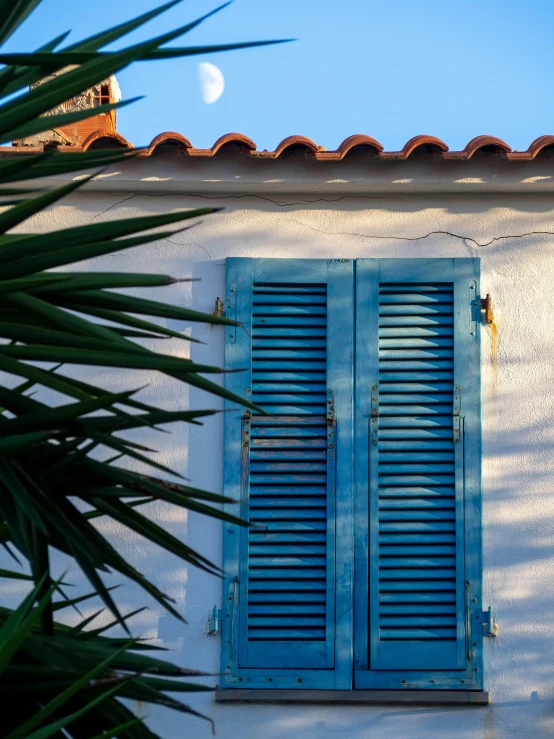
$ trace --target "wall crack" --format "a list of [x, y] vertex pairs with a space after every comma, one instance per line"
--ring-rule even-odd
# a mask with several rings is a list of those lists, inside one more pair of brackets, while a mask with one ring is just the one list
[[[287, 207], [305, 205], [322, 202], [329, 203], [335, 203], [344, 200], [362, 199], [373, 200], [392, 200], [402, 202], [409, 202], [406, 198], [391, 196], [351, 195], [346, 195], [335, 198], [327, 198], [323, 197], [310, 200], [304, 200], [289, 202], [282, 202], [269, 197], [263, 196], [256, 194], [224, 195], [211, 195], [195, 193], [179, 192], [162, 193], [158, 194], [139, 192], [125, 198], [107, 209], [107, 211], [121, 203], [136, 197], [162, 198], [167, 197], [186, 197], [213, 200], [231, 200], [248, 198], [262, 200], [271, 203], [280, 207]], [[88, 195], [87, 191], [77, 191], [77, 195]], [[431, 200], [436, 200], [436, 198], [421, 196], [413, 196]]]
[[417, 242], [435, 235], [445, 235], [474, 244], [477, 248], [481, 248], [489, 246], [497, 241], [513, 239], [518, 239], [534, 235], [554, 235], [554, 232], [548, 231], [531, 231], [520, 234], [498, 235], [486, 242], [482, 243], [471, 237], [458, 234], [444, 230], [434, 230], [420, 236], [408, 237], [358, 233], [354, 232], [335, 232], [319, 229], [306, 223], [293, 218], [292, 220], [300, 225], [323, 234], [330, 235], [343, 235], [357, 237], [365, 239], [392, 240], [411, 242]]
[[[481, 243], [472, 237], [445, 230], [434, 230], [422, 235], [411, 237], [377, 234], [368, 234], [353, 232], [336, 232], [323, 230], [299, 220], [293, 218], [292, 221], [302, 226], [326, 235], [333, 235], [350, 236], [364, 239], [391, 240], [409, 242], [415, 242], [414, 249], [418, 242], [434, 235], [444, 235], [475, 245], [475, 249], [487, 247], [498, 241], [513, 239], [519, 239], [535, 235], [545, 235], [554, 236], [554, 231], [531, 231], [518, 234], [508, 234], [496, 236], [485, 242]], [[216, 200], [254, 198], [270, 202], [280, 207], [288, 207], [323, 202], [333, 203], [348, 199], [360, 199], [395, 200], [406, 202], [404, 198], [372, 196], [342, 196], [338, 198], [320, 198], [312, 200], [290, 202], [284, 203], [264, 196], [247, 194], [220, 196], [211, 196], [203, 194], [187, 193], [166, 193], [162, 194], [132, 193], [127, 197], [117, 201], [107, 208], [94, 215], [93, 220], [122, 204], [136, 197], [150, 197], [155, 198], [180, 196]], [[167, 239], [172, 243], [183, 246], [196, 245], [204, 250], [212, 262], [218, 266], [223, 266], [214, 261], [208, 251], [198, 243], [183, 244]], [[437, 200], [439, 198], [424, 197], [424, 199]], [[448, 203], [454, 212], [456, 211], [452, 203]], [[80, 192], [81, 195], [88, 195], [84, 192]]]
[[[98, 213], [93, 216], [92, 220], [94, 220], [102, 215], [115, 208], [119, 205], [132, 199], [137, 196], [137, 193], [132, 193], [131, 195], [118, 201], [110, 206], [104, 210]], [[81, 194], [87, 194], [85, 193], [78, 193]]]

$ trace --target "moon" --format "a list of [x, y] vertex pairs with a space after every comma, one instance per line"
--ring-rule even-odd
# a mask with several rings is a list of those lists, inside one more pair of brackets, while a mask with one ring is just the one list
[[211, 104], [217, 101], [221, 96], [224, 90], [225, 83], [223, 75], [220, 69], [216, 66], [210, 63], [205, 62], [198, 65], [200, 87], [203, 100], [205, 104]]

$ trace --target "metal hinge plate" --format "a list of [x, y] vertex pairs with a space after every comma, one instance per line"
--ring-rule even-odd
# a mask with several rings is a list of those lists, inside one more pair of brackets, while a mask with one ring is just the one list
[[480, 308], [484, 313], [484, 317], [485, 323], [491, 325], [494, 321], [494, 313], [492, 308], [492, 304], [491, 295], [487, 294], [485, 298], [480, 298]]
[[219, 609], [215, 605], [212, 610], [211, 614], [207, 621], [207, 625], [206, 627], [208, 635], [213, 636], [218, 634], [220, 630], [220, 624], [222, 619], [224, 615], [223, 609]]
[[491, 607], [489, 607], [487, 611], [483, 611], [481, 615], [482, 624], [483, 628], [483, 636], [490, 638], [496, 637], [498, 634], [498, 626], [493, 616]]

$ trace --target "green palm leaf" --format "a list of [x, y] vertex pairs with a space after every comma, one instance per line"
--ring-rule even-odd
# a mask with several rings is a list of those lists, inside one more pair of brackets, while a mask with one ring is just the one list
[[38, 5], [41, 0], [3, 0], [0, 3], [0, 43], [3, 44], [17, 29]]
[[[109, 628], [118, 625], [129, 633], [131, 618], [143, 609], [123, 614], [113, 587], [103, 583], [104, 574], [115, 572], [136, 585], [174, 617], [184, 620], [171, 598], [114, 547], [97, 524], [100, 517], [134, 532], [182, 561], [218, 576], [220, 567], [153, 520], [151, 502], [160, 502], [240, 525], [246, 523], [218, 508], [230, 500], [216, 492], [202, 490], [157, 459], [145, 434], [164, 433], [175, 423], [199, 424], [215, 410], [168, 410], [135, 397], [134, 372], [148, 371], [253, 409], [257, 408], [206, 377], [221, 373], [221, 368], [153, 349], [152, 339], [196, 340], [166, 323], [237, 326], [233, 319], [166, 302], [164, 288], [181, 281], [165, 275], [74, 270], [69, 265], [154, 243], [191, 226], [183, 222], [213, 214], [217, 209], [207, 208], [93, 223], [42, 233], [29, 233], [28, 220], [59, 203], [92, 178], [79, 175], [136, 156], [135, 150], [92, 151], [67, 153], [51, 152], [3, 157], [0, 164], [0, 370], [9, 381], [0, 382], [0, 542], [22, 570], [0, 569], [0, 576], [34, 587], [15, 612], [0, 604], [0, 690], [10, 705], [3, 715], [3, 735], [12, 739], [101, 739], [156, 739], [155, 734], [135, 716], [122, 700], [142, 701], [194, 715], [201, 715], [174, 694], [211, 689], [194, 681], [198, 674], [148, 654], [147, 642], [109, 637]], [[179, 3], [172, 0], [151, 11], [58, 50], [68, 34], [61, 34], [32, 53], [0, 54], [1, 140], [26, 137], [121, 107], [129, 101], [82, 111], [47, 115], [52, 109], [135, 61], [181, 57], [281, 42], [261, 41], [167, 48], [168, 43], [186, 34], [229, 3], [193, 21], [115, 52], [103, 49]], [[72, 558], [93, 590], [70, 598], [51, 570], [50, 549]], [[0, 44], [9, 38], [40, 0], [0, 0]], [[70, 626], [55, 621], [59, 611], [78, 608], [94, 598], [112, 613], [112, 621], [95, 628], [98, 608]], [[75, 180], [54, 188], [47, 186], [56, 176], [79, 172]], [[129, 459], [158, 474], [139, 474], [124, 467]], [[121, 383], [117, 390], [105, 387], [103, 367]], [[76, 67], [43, 82], [45, 77], [75, 63]], [[160, 290], [160, 299], [152, 299], [151, 290]]]

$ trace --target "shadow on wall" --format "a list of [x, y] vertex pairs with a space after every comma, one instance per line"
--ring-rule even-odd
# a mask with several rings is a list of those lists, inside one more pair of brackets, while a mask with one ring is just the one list
[[[261, 218], [250, 220], [242, 212], [230, 211], [222, 228], [219, 215], [207, 219], [201, 227], [165, 242], [93, 262], [93, 269], [140, 269], [202, 279], [173, 292], [175, 301], [212, 313], [216, 297], [224, 298], [225, 256], [257, 256], [335, 258], [402, 256], [481, 256], [484, 292], [491, 292], [498, 321], [498, 343], [492, 356], [489, 329], [483, 329], [483, 438], [484, 606], [492, 605], [501, 630], [498, 639], [485, 642], [486, 682], [494, 703], [486, 709], [295, 706], [213, 706], [211, 695], [200, 695], [189, 702], [216, 720], [218, 739], [289, 739], [292, 735], [301, 739], [430, 739], [550, 739], [554, 734], [554, 598], [552, 584], [554, 577], [554, 396], [552, 392], [554, 357], [552, 336], [554, 249], [548, 237], [535, 236], [499, 242], [478, 250], [456, 239], [438, 236], [418, 242], [380, 241], [358, 233], [414, 234], [440, 227], [455, 232], [490, 234], [488, 226], [478, 221], [479, 199], [442, 197], [417, 199], [418, 206], [427, 213], [425, 224], [414, 210], [415, 199], [400, 197], [375, 200], [354, 198], [342, 203], [339, 217], [336, 203], [280, 207], [254, 199], [236, 201], [243, 207], [264, 208]], [[109, 533], [118, 549], [131, 554], [140, 568], [175, 596], [189, 624], [182, 625], [166, 617], [157, 605], [134, 621], [137, 632], [175, 650], [164, 655], [180, 664], [218, 673], [219, 638], [206, 637], [205, 622], [212, 605], [220, 603], [221, 582], [164, 554], [124, 528], [114, 525]], [[174, 466], [196, 486], [219, 492], [222, 488], [222, 417], [208, 419], [203, 428], [176, 429], [171, 436], [156, 435], [152, 445], [160, 450], [159, 461]], [[222, 560], [220, 523], [159, 504], [150, 508], [153, 519], [218, 563]], [[551, 200], [517, 198], [510, 206], [510, 219], [496, 222], [492, 235], [531, 231], [525, 213], [533, 213], [532, 230], [554, 230]], [[169, 408], [221, 407], [221, 402], [191, 387], [188, 398], [182, 387], [160, 376], [150, 376], [148, 394]], [[198, 720], [151, 708], [152, 726], [166, 739], [210, 737], [210, 727]], [[223, 328], [193, 325], [193, 335], [206, 345], [192, 345], [192, 359], [223, 366]], [[148, 198], [141, 195], [125, 206], [155, 212], [205, 203], [202, 199]], [[148, 601], [141, 593], [127, 584], [125, 591], [128, 611]], [[182, 343], [169, 340], [163, 350], [183, 353]], [[106, 197], [106, 208], [124, 196]], [[183, 323], [170, 321], [170, 328], [184, 330]], [[114, 208], [105, 218], [123, 215]], [[63, 557], [56, 555], [60, 570], [64, 567]], [[465, 231], [470, 219], [478, 223]]]
[[[389, 732], [382, 736], [397, 736], [394, 721], [400, 726], [411, 716], [417, 717], [422, 729], [411, 728], [405, 735], [411, 739], [422, 736], [478, 736], [487, 739], [521, 736], [550, 737], [554, 728], [554, 714], [552, 668], [554, 661], [554, 602], [551, 585], [554, 574], [554, 536], [553, 521], [554, 441], [554, 397], [552, 393], [552, 351], [546, 321], [550, 321], [543, 308], [542, 322], [529, 329], [524, 343], [521, 339], [522, 316], [533, 316], [533, 295], [523, 300], [518, 312], [509, 308], [513, 298], [512, 283], [526, 284], [526, 276], [532, 281], [538, 265], [530, 263], [527, 275], [523, 264], [519, 264], [517, 281], [505, 276], [509, 283], [495, 304], [500, 324], [483, 328], [483, 502], [485, 605], [492, 604], [501, 629], [499, 638], [485, 642], [487, 685], [492, 691], [493, 705], [469, 717], [458, 709], [356, 709], [354, 713], [339, 711], [344, 724], [338, 727], [333, 720], [337, 708], [281, 707], [277, 715], [287, 714], [289, 720], [277, 720], [275, 712], [250, 706], [243, 708], [248, 719], [248, 738], [261, 730], [280, 738], [295, 725], [303, 737], [320, 736], [326, 731], [334, 736], [365, 736], [366, 727]], [[485, 281], [488, 263], [493, 268], [497, 258], [509, 267], [520, 251], [520, 245], [508, 244], [484, 254]], [[223, 285], [218, 266], [210, 262], [197, 262], [194, 273], [213, 284]], [[238, 707], [216, 706], [214, 716], [224, 723], [240, 715]], [[356, 714], [363, 714], [364, 730], [356, 724]], [[541, 249], [540, 238], [528, 247]], [[197, 298], [207, 300], [203, 290]], [[543, 260], [541, 269], [549, 271]]]

